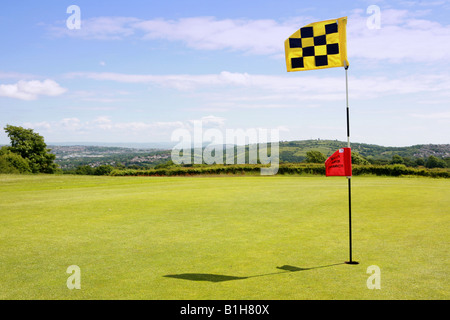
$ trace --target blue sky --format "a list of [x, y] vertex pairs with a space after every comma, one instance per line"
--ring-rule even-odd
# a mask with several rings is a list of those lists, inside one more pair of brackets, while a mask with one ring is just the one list
[[[48, 142], [167, 142], [176, 129], [192, 129], [193, 121], [202, 120], [205, 127], [222, 130], [259, 128], [278, 129], [281, 140], [297, 140], [314, 138], [346, 140], [345, 97], [345, 73], [343, 68], [287, 73], [284, 58], [284, 40], [301, 27], [312, 22], [348, 16], [349, 97], [351, 126], [351, 141], [392, 146], [434, 143], [450, 143], [450, 5], [449, 1], [222, 1], [72, 1], [24, 1], [3, 3], [0, 12], [0, 113], [0, 127], [10, 124], [36, 129]], [[67, 29], [66, 21], [71, 15], [66, 9], [71, 5], [78, 5], [81, 15], [81, 29]], [[366, 9], [375, 4], [380, 10], [380, 24], [378, 29], [369, 28], [367, 22], [374, 14]], [[2, 130], [0, 134], [0, 144], [7, 144], [10, 140]]]

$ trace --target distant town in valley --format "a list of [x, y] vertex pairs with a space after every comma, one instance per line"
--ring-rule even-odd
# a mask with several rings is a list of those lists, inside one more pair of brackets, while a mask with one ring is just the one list
[[[126, 147], [94, 145], [61, 145], [49, 144], [48, 147], [56, 157], [55, 161], [63, 171], [73, 170], [81, 166], [88, 166], [95, 168], [104, 165], [133, 169], [147, 169], [154, 168], [170, 161], [172, 149], [167, 146], [163, 147]], [[416, 166], [425, 165], [426, 159], [432, 156], [442, 160], [450, 167], [449, 161], [450, 157], [450, 144], [430, 144], [401, 147], [386, 147], [372, 144], [358, 143], [352, 143], [352, 152], [357, 153], [371, 164], [389, 164], [396, 161], [409, 166]], [[345, 147], [347, 143], [342, 141], [314, 139], [315, 140], [289, 141], [280, 141], [279, 146], [280, 163], [296, 163], [305, 161], [307, 152], [313, 150], [321, 152], [324, 156], [328, 157], [338, 148]]]

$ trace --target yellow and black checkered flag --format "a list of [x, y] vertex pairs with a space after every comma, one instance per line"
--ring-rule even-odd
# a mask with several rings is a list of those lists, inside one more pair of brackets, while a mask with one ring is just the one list
[[344, 66], [345, 67], [349, 65], [347, 58], [346, 39], [346, 29], [347, 17], [337, 19], [312, 23], [303, 27], [290, 36], [285, 42], [285, 51], [287, 72], [298, 71], [311, 70]]

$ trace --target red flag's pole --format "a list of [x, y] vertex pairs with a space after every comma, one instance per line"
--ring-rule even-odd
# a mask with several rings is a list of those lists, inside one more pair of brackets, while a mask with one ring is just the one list
[[[348, 192], [349, 214], [349, 260], [344, 263], [351, 264], [358, 264], [358, 262], [352, 260], [352, 238], [351, 217], [351, 176], [347, 176], [348, 182]], [[348, 67], [349, 67], [345, 61], [344, 63], [345, 70], [346, 84], [346, 107], [347, 129], [347, 145], [349, 149], [350, 147], [350, 135], [349, 114], [348, 93]], [[351, 158], [350, 156], [350, 160], [351, 162]]]

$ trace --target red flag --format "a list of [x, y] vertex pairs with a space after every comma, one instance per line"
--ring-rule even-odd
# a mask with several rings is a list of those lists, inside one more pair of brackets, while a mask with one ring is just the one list
[[327, 159], [325, 163], [326, 171], [326, 176], [352, 176], [351, 153], [351, 148], [341, 148], [334, 153]]

